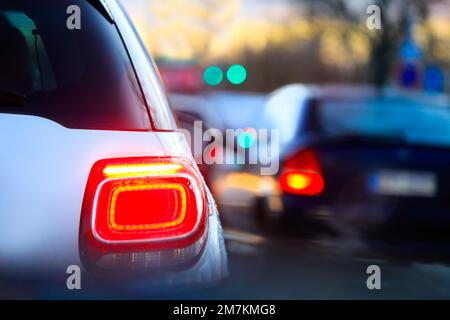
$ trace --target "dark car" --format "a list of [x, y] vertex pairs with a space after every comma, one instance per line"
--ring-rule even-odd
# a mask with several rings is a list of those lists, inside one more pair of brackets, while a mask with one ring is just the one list
[[309, 87], [301, 85], [289, 85], [276, 91], [270, 98], [264, 115], [269, 125], [280, 130], [281, 163], [278, 177], [282, 194], [282, 200], [285, 217], [302, 218], [308, 221], [325, 221], [334, 233], [356, 236], [373, 236], [383, 233], [383, 240], [405, 236], [423, 237], [430, 240], [444, 238], [450, 228], [450, 111], [446, 101], [438, 98], [401, 94], [392, 90], [378, 92], [369, 87], [342, 86]]

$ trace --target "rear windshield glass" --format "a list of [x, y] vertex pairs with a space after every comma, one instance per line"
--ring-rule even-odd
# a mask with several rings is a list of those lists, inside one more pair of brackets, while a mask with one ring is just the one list
[[392, 138], [398, 138], [412, 144], [424, 144], [440, 146], [450, 146], [450, 112], [449, 108], [438, 103], [428, 102], [423, 102], [403, 97], [389, 97], [387, 98], [375, 98], [357, 101], [336, 101], [322, 102], [320, 109], [320, 121], [322, 130], [331, 135], [347, 135], [374, 136]]
[[99, 11], [87, 1], [75, 0], [1, 0], [0, 8], [0, 113], [10, 113], [40, 116], [55, 121], [67, 128], [117, 130], [148, 130], [151, 126], [146, 106], [127, 53], [115, 26]]

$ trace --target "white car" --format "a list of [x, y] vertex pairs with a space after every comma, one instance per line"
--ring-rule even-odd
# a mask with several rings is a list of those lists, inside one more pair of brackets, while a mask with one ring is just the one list
[[12, 274], [65, 275], [68, 266], [76, 265], [89, 274], [125, 274], [135, 271], [147, 271], [142, 277], [155, 284], [209, 284], [220, 280], [227, 274], [227, 263], [222, 231], [215, 203], [194, 161], [184, 135], [177, 130], [176, 121], [168, 105], [156, 68], [143, 47], [125, 13], [116, 1], [54, 0], [4, 0], [0, 5], [0, 121], [0, 278]]

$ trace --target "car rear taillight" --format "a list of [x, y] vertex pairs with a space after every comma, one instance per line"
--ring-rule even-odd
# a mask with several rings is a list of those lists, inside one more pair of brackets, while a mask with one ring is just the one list
[[320, 194], [324, 188], [324, 181], [321, 172], [320, 164], [316, 152], [312, 150], [302, 150], [284, 162], [283, 169], [280, 178], [280, 185], [282, 190], [287, 193], [309, 196], [315, 196]]
[[[207, 198], [203, 181], [197, 170], [187, 162], [177, 158], [124, 158], [98, 161], [92, 168], [86, 189], [81, 224], [80, 245], [83, 261], [88, 265], [94, 264], [103, 268], [128, 267], [136, 268], [136, 260], [145, 266], [176, 264], [185, 260], [198, 254], [206, 235]], [[158, 255], [156, 261], [152, 251]], [[160, 260], [166, 255], [166, 259]]]

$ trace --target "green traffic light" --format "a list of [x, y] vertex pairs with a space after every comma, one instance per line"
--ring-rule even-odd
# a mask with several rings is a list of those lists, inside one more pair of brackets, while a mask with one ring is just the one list
[[246, 80], [247, 76], [247, 72], [244, 66], [243, 66], [239, 64], [235, 64], [230, 67], [227, 72], [227, 79], [228, 79], [230, 83], [237, 85], [241, 84]]
[[242, 149], [249, 149], [254, 143], [254, 138], [252, 134], [248, 132], [243, 132], [245, 133], [241, 133], [238, 137], [238, 143]]
[[213, 66], [209, 66], [204, 72], [204, 75], [203, 75], [205, 83], [211, 86], [215, 86], [219, 85], [222, 81], [224, 76], [222, 70], [217, 66], [211, 65]]

